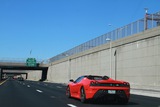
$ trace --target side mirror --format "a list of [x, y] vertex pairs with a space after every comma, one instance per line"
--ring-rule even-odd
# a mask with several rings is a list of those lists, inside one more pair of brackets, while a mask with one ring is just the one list
[[72, 79], [68, 80], [71, 82], [74, 82], [74, 80]]

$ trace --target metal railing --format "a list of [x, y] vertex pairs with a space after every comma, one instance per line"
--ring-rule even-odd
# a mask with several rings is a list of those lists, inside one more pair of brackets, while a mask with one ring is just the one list
[[53, 57], [49, 59], [49, 62], [53, 62], [69, 56], [85, 51], [97, 46], [110, 42], [105, 39], [108, 38], [112, 41], [118, 40], [118, 39], [133, 35], [134, 34], [136, 34], [155, 27], [160, 26], [160, 10], [159, 12], [152, 14], [150, 14], [146, 13], [144, 18], [127, 25], [116, 29], [112, 31], [98, 37], [82, 44], [71, 49], [60, 54]]
[[[28, 58], [0, 58], [0, 62], [4, 63], [2, 62], [7, 63], [5, 62], [14, 63], [26, 63], [26, 59]], [[39, 63], [44, 64], [48, 63], [47, 60], [37, 59], [36, 58], [36, 62]]]

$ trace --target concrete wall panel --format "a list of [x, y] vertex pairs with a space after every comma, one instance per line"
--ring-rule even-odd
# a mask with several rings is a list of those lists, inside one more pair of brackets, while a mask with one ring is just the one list
[[35, 70], [37, 71], [33, 70], [35, 71], [31, 71], [28, 73], [28, 77], [27, 80], [39, 81], [41, 79], [42, 75], [42, 71], [40, 70]]

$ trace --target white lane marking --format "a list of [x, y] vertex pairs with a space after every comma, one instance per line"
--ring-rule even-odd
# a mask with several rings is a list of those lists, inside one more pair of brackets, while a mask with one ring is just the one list
[[27, 85], [27, 87], [30, 87], [30, 85]]
[[49, 84], [44, 84], [46, 86]]
[[61, 88], [63, 87], [57, 86], [55, 87], [60, 88]]
[[2, 82], [1, 81], [0, 85], [4, 84], [7, 80], [6, 80]]
[[70, 107], [78, 107], [72, 104], [66, 104]]
[[40, 93], [44, 92], [42, 91], [37, 89], [36, 91]]

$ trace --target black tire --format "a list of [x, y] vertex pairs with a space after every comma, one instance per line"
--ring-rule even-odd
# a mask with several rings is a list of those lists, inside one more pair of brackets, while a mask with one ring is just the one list
[[68, 86], [66, 90], [66, 96], [69, 98], [71, 98], [70, 87]]
[[82, 87], [80, 91], [80, 99], [82, 103], [86, 103], [86, 96], [84, 88]]

